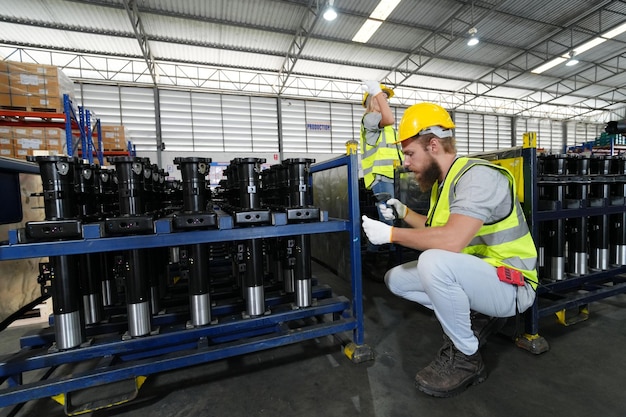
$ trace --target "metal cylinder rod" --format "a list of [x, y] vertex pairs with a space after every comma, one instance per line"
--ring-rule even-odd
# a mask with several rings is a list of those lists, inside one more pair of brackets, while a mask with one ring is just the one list
[[191, 324], [194, 326], [203, 326], [209, 324], [211, 320], [210, 302], [209, 293], [209, 244], [195, 244], [188, 246], [189, 290], [190, 302]]
[[577, 276], [584, 275], [588, 273], [587, 228], [587, 217], [579, 217], [566, 220], [566, 238], [568, 245], [567, 268], [567, 272]]
[[128, 316], [129, 336], [136, 337], [148, 335], [151, 330], [151, 321], [150, 292], [146, 275], [147, 270], [146, 263], [147, 265], [146, 251], [139, 249], [125, 250], [125, 278], [126, 300]]
[[81, 295], [83, 303], [83, 313], [86, 325], [94, 324], [100, 322], [104, 316], [103, 307], [103, 299], [101, 294], [104, 269], [102, 254], [98, 253], [91, 253], [89, 254], [82, 254], [78, 255], [78, 259], [80, 268], [80, 283]]
[[312, 279], [311, 256], [311, 252], [310, 235], [298, 235], [294, 238], [296, 243], [294, 256], [296, 261], [295, 266], [295, 282], [296, 306], [302, 308], [311, 306], [312, 300], [312, 292], [311, 285]]
[[546, 259], [546, 268], [547, 278], [553, 281], [559, 281], [565, 279], [565, 256], [564, 252], [565, 244], [565, 240], [564, 219], [558, 219], [546, 222], [547, 234], [547, 244], [545, 249]]
[[259, 316], [265, 313], [265, 306], [263, 280], [263, 263], [262, 240], [261, 238], [245, 240], [245, 248], [244, 260], [245, 264], [244, 281], [244, 286], [246, 306], [246, 311], [247, 315], [252, 317]]
[[53, 302], [54, 328], [56, 345], [58, 349], [63, 350], [74, 348], [79, 346], [85, 339], [80, 309], [81, 305], [81, 297], [79, 296], [77, 266], [76, 259], [72, 256], [64, 255], [58, 256], [50, 257], [50, 262], [52, 274], [52, 278], [51, 282]]

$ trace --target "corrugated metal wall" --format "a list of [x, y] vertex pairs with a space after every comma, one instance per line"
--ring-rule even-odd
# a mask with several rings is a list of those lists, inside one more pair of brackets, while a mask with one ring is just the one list
[[[345, 153], [346, 140], [359, 138], [359, 127], [364, 108], [359, 104], [339, 103], [317, 100], [282, 99], [280, 103], [282, 125], [279, 126], [277, 98], [207, 93], [164, 89], [159, 91], [162, 139], [166, 146], [166, 152], [206, 153], [216, 161], [228, 162], [219, 154], [246, 153], [274, 154], [279, 152], [279, 128], [282, 134], [282, 152], [302, 156]], [[565, 145], [570, 146], [593, 140], [601, 132], [601, 125], [567, 122], [567, 137], [564, 144], [564, 122], [543, 119], [516, 119], [506, 116], [456, 112], [452, 115], [456, 124], [457, 147], [461, 155], [506, 148], [520, 143], [523, 132], [534, 131], [538, 133], [538, 147], [560, 153]], [[155, 152], [157, 140], [154, 95], [153, 88], [106, 86], [102, 85], [78, 84], [77, 89], [83, 106], [89, 109], [105, 124], [125, 124], [138, 152]], [[394, 108], [397, 122], [401, 118], [404, 108]], [[513, 141], [512, 129], [515, 122], [516, 136]]]

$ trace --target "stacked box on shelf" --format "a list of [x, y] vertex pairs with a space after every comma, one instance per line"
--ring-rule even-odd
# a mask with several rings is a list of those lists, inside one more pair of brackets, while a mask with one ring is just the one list
[[44, 150], [45, 144], [45, 137], [42, 129], [26, 127], [15, 127], [14, 130], [14, 141], [13, 139], [15, 157], [21, 159], [26, 159], [27, 156], [32, 156], [34, 151]]
[[0, 61], [0, 108], [24, 111], [40, 111], [62, 113], [64, 108], [63, 101], [63, 95], [68, 94], [74, 103], [74, 84], [57, 66], [6, 61]]
[[15, 157], [14, 151], [13, 142], [13, 128], [6, 126], [0, 126], [0, 156], [5, 157]]
[[[102, 137], [102, 150], [107, 151], [123, 151], [127, 150], [127, 146], [128, 134], [127, 129], [122, 125], [101, 125]], [[97, 133], [94, 140], [94, 144], [97, 148]]]
[[11, 157], [25, 160], [27, 156], [36, 154], [57, 155], [61, 155], [66, 154], [65, 130], [57, 128], [38, 128], [26, 127], [0, 126], [0, 156]]

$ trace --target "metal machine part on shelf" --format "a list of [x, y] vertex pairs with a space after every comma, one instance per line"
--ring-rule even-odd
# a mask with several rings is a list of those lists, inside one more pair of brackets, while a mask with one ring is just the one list
[[[277, 211], [282, 211], [286, 213], [288, 222], [298, 223], [319, 220], [320, 210], [309, 203], [312, 201], [311, 190], [308, 182], [310, 167], [316, 160], [303, 158], [287, 159], [265, 171], [262, 177], [263, 191], [263, 202]], [[278, 242], [282, 268], [280, 275], [284, 282], [284, 288], [287, 293], [295, 293], [295, 305], [300, 308], [308, 307], [312, 304], [311, 291], [311, 245], [309, 236], [291, 236], [283, 238]]]
[[[105, 218], [105, 229], [108, 234], [121, 234], [126, 235], [152, 233], [153, 229], [153, 216], [145, 214], [145, 178], [144, 167], [150, 163], [146, 158], [120, 156], [109, 158], [109, 161], [115, 165], [118, 183], [118, 193], [119, 217]], [[151, 303], [151, 293], [155, 292], [150, 288], [157, 286], [153, 278], [148, 276], [149, 249], [131, 249], [124, 251], [125, 275], [125, 290], [128, 324], [128, 336], [133, 337], [147, 336], [152, 331], [151, 320], [151, 314], [153, 307]]]
[[[611, 214], [609, 218], [609, 229], [610, 265], [626, 265], [626, 212]], [[620, 155], [611, 157], [610, 172], [614, 179], [610, 186], [610, 191], [611, 205], [617, 206], [621, 205], [626, 207], [626, 156]]]
[[[188, 158], [175, 158], [174, 162], [181, 172], [182, 181], [183, 206], [181, 211], [173, 214], [173, 224], [176, 229], [185, 230], [213, 228], [217, 227], [217, 216], [213, 209], [209, 207], [210, 195], [206, 179], [209, 173], [210, 158], [186, 157]], [[211, 323], [211, 304], [209, 292], [209, 244], [194, 244], [185, 247], [185, 261], [186, 268], [182, 271], [189, 283], [189, 290], [191, 326], [203, 326]]]
[[626, 198], [626, 165], [624, 156], [572, 154], [539, 155], [537, 167], [539, 199], [538, 206], [540, 211], [582, 210], [595, 209], [594, 215], [576, 215], [544, 221], [538, 232], [539, 266], [542, 279], [549, 281], [558, 281], [574, 276], [583, 276], [592, 271], [602, 271], [610, 269], [611, 265], [626, 265], [626, 231], [624, 227], [626, 216], [625, 212], [609, 213], [608, 208], [624, 205]]
[[[565, 224], [564, 219], [556, 219], [545, 223], [539, 230], [539, 264], [541, 276], [554, 281], [565, 279]], [[566, 172], [566, 155], [549, 155], [544, 158], [543, 163], [538, 165], [543, 169], [539, 174], [538, 186], [539, 190], [539, 210], [555, 210], [565, 199], [565, 190], [567, 183], [563, 179]]]
[[[261, 205], [261, 198], [260, 165], [266, 161], [261, 158], [234, 158], [225, 170], [228, 185], [226, 194], [230, 200], [222, 207], [233, 216], [235, 224], [242, 226], [251, 226], [271, 223], [271, 213], [270, 209]], [[245, 302], [247, 316], [254, 317], [264, 314], [266, 310], [264, 288], [263, 248], [262, 239], [256, 238], [238, 242], [233, 246], [237, 249], [233, 260], [241, 285], [243, 298]]]
[[[43, 187], [45, 221], [27, 223], [25, 229], [27, 237], [32, 240], [46, 241], [51, 240], [74, 239], [81, 237], [81, 222], [77, 218], [78, 208], [74, 184], [78, 159], [61, 156], [38, 156], [32, 159], [39, 164]], [[49, 276], [39, 277], [45, 287], [45, 280], [50, 277], [53, 305], [55, 340], [56, 344], [54, 349], [65, 350], [80, 346], [85, 340], [84, 322], [81, 317], [81, 282], [76, 255], [62, 255], [49, 257], [50, 272]]]
[[[344, 352], [354, 363], [372, 359], [372, 352], [363, 342], [363, 314], [360, 281], [359, 224], [346, 219], [358, 219], [358, 160], [354, 154], [311, 167], [307, 184], [314, 172], [347, 168], [348, 180], [343, 182], [350, 190], [349, 213], [344, 217], [331, 220], [321, 215], [314, 221], [290, 222], [284, 212], [270, 212], [270, 223], [239, 223], [220, 209], [217, 228], [177, 229], [172, 220], [174, 213], [208, 210], [205, 197], [185, 189], [185, 182], [163, 181], [163, 191], [158, 191], [152, 166], [152, 182], [146, 182], [145, 172], [135, 162], [147, 167], [147, 162], [126, 157], [115, 161], [115, 175], [95, 182], [94, 191], [98, 216], [105, 220], [81, 225], [84, 236], [47, 246], [23, 244], [18, 240], [19, 230], [9, 234], [10, 245], [0, 247], [0, 260], [17, 259], [40, 255], [69, 258], [93, 253], [103, 255], [108, 277], [102, 279], [102, 301], [105, 308], [105, 320], [83, 327], [90, 343], [83, 343], [80, 349], [61, 349], [52, 356], [46, 347], [60, 337], [48, 330], [24, 337], [21, 342], [28, 352], [19, 352], [20, 358], [0, 362], [0, 378], [8, 379], [12, 388], [0, 391], [0, 407], [63, 393], [68, 403], [70, 393], [160, 372], [343, 332], [353, 332], [354, 341]], [[344, 233], [350, 246], [352, 285], [352, 301], [334, 295], [328, 286], [315, 284], [309, 293], [307, 286], [296, 287], [287, 295], [276, 278], [265, 280], [271, 269], [267, 252], [281, 246], [283, 240], [291, 240], [294, 276], [311, 279], [309, 234]], [[259, 198], [240, 195], [241, 183], [252, 192], [257, 178], [246, 178], [247, 167], [236, 174], [239, 182], [235, 190], [237, 203], [244, 202], [241, 212], [252, 213], [267, 210]], [[145, 289], [153, 277], [167, 271], [168, 297], [161, 299], [164, 309], [158, 312], [148, 301], [152, 295]], [[153, 218], [151, 231], [141, 234], [121, 232], [130, 228], [107, 229], [106, 222], [122, 219], [130, 222], [141, 216]], [[75, 363], [87, 370], [67, 375], [53, 375], [33, 383], [22, 373]], [[106, 188], [118, 191], [115, 207], [106, 206], [101, 198]], [[144, 203], [151, 192], [164, 192], [161, 208]], [[187, 182], [197, 189], [205, 189], [204, 178], [194, 178]], [[194, 304], [193, 295], [209, 293], [212, 297]], [[145, 251], [159, 250], [159, 254], [151, 254], [148, 265], [143, 265]], [[78, 284], [71, 301], [82, 302]], [[86, 369], [97, 358], [103, 358], [95, 368]], [[75, 262], [74, 268], [86, 267], [88, 263]], [[75, 198], [72, 215], [77, 215], [78, 204]], [[163, 258], [170, 263], [166, 268], [159, 266]], [[216, 198], [210, 206], [223, 206]], [[63, 207], [66, 201], [59, 201], [55, 207]], [[190, 168], [200, 161], [189, 160]], [[128, 337], [118, 337], [128, 329]], [[302, 201], [309, 201], [309, 197], [298, 197]], [[51, 217], [65, 219], [66, 214]], [[203, 279], [191, 280], [191, 274]], [[234, 260], [235, 271], [228, 264]], [[166, 213], [172, 216], [154, 218]], [[274, 271], [279, 266], [274, 258]], [[181, 273], [186, 267], [188, 276]], [[63, 266], [53, 265], [59, 271]]]

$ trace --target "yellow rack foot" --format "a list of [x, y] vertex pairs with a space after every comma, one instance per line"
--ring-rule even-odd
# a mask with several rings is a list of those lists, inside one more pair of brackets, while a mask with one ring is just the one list
[[536, 334], [532, 335], [526, 333], [516, 338], [515, 342], [517, 346], [530, 352], [534, 354], [540, 354], [545, 352], [549, 350], [549, 345], [545, 338]]
[[346, 356], [354, 363], [360, 363], [372, 360], [374, 359], [374, 353], [372, 349], [367, 345], [358, 345], [358, 347], [355, 343], [351, 342], [345, 346], [343, 351]]
[[557, 317], [557, 321], [561, 324], [565, 326], [569, 326], [586, 320], [589, 318], [589, 310], [587, 305], [583, 305], [579, 307], [578, 313], [572, 316], [566, 314], [566, 310], [561, 310], [555, 313]]
[[134, 378], [118, 381], [106, 384], [61, 394], [52, 397], [52, 399], [65, 406], [65, 413], [69, 416], [74, 416], [105, 408], [113, 407], [132, 400], [136, 397], [140, 388], [148, 377], [143, 376], [139, 376]]

